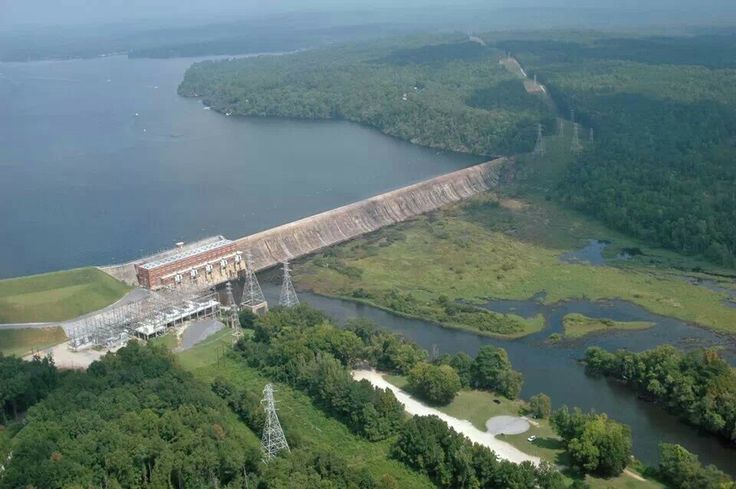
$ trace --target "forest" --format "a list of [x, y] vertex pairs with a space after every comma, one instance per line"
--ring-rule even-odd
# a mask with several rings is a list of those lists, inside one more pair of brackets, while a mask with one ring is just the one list
[[[55, 489], [91, 487], [130, 488], [242, 488], [279, 489], [293, 487], [388, 489], [398, 487], [391, 476], [377, 477], [364, 469], [354, 470], [340, 452], [307, 445], [284, 426], [292, 450], [263, 465], [259, 439], [264, 420], [260, 390], [245, 388], [229, 376], [215, 376], [208, 385], [180, 367], [175, 357], [163, 347], [134, 343], [93, 363], [86, 371], [58, 371], [50, 358], [27, 361], [0, 356], [0, 397], [3, 403], [3, 427], [0, 431], [0, 454], [6, 458], [0, 477], [0, 488], [33, 487]], [[386, 456], [429, 478], [439, 488], [561, 489], [570, 487], [571, 480], [551, 465], [515, 464], [497, 459], [492, 451], [473, 443], [434, 416], [408, 418], [392, 392], [352, 378], [350, 368], [369, 365], [388, 372], [407, 374], [433, 368], [444, 372], [430, 381], [444, 393], [446, 385], [497, 389], [510, 379], [522, 382], [502, 349], [487, 345], [474, 359], [463, 353], [432, 358], [414, 344], [365, 320], [351, 320], [344, 329], [335, 327], [330, 318], [305, 305], [286, 310], [276, 309], [260, 319], [244, 313], [241, 323], [250, 330], [227, 355], [236, 370], [255, 369], [269, 379], [303, 392], [317, 408], [369, 443], [388, 444]], [[606, 477], [618, 475], [630, 461], [631, 439], [629, 430], [600, 413], [586, 413], [564, 407], [552, 413], [548, 396], [539, 395], [530, 400], [530, 411], [551, 419], [568, 452], [570, 466], [579, 473]], [[714, 467], [703, 467], [696, 457], [677, 445], [663, 446], [662, 464], [649, 475], [682, 482], [677, 488], [731, 489], [733, 482]], [[572, 481], [572, 488], [588, 487], [579, 477]]]
[[584, 137], [591, 128], [595, 134], [593, 144], [587, 144], [584, 152], [570, 163], [554, 194], [560, 201], [598, 218], [615, 229], [629, 233], [649, 243], [690, 255], [702, 256], [715, 263], [731, 267], [736, 263], [736, 225], [732, 217], [736, 208], [736, 168], [732, 163], [736, 157], [736, 74], [733, 63], [733, 34], [674, 38], [624, 39], [598, 39], [586, 42], [499, 41], [497, 47], [513, 51], [527, 68], [536, 72], [549, 91], [561, 114], [567, 118], [573, 109], [576, 119], [583, 127]]
[[[617, 37], [580, 33], [484, 34], [485, 45], [452, 35], [385, 40], [313, 50], [286, 57], [198, 62], [187, 71], [178, 93], [198, 97], [218, 111], [244, 116], [343, 119], [358, 122], [420, 145], [481, 155], [528, 153], [534, 146], [537, 122], [543, 124], [545, 134], [555, 133], [554, 117], [579, 121], [585, 149], [581, 155], [569, 154], [566, 168], [548, 196], [648, 243], [730, 267], [736, 265], [736, 191], [736, 166], [736, 100], [733, 33], [672, 37]], [[549, 95], [527, 94], [519, 76], [508, 72], [497, 62], [510, 51], [530, 74], [535, 73]]]
[[[497, 50], [453, 36], [445, 36], [428, 45], [423, 38], [406, 41], [400, 49], [388, 41], [375, 41], [367, 44], [338, 46], [285, 56], [200, 62], [188, 69], [179, 88], [180, 95], [202, 98], [203, 103], [219, 111], [236, 115], [309, 119], [343, 119], [361, 123], [386, 133], [421, 145], [481, 155], [494, 155], [529, 151], [533, 148], [538, 121], [553, 127], [553, 112], [539, 98], [525, 97], [522, 81], [498, 64], [499, 54]], [[491, 94], [497, 89], [508, 95], [500, 98]]]
[[671, 411], [693, 424], [718, 435], [732, 443], [736, 440], [736, 375], [730, 365], [714, 350], [694, 350], [685, 354], [670, 345], [664, 345], [639, 353], [625, 351], [609, 352], [599, 347], [590, 347], [585, 354], [586, 370], [593, 375], [602, 375], [621, 381], [641, 394], [658, 402]]

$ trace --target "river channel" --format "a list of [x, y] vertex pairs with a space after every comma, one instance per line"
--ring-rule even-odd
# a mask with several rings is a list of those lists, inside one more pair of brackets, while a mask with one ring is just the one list
[[[490, 344], [505, 347], [515, 368], [524, 374], [522, 397], [527, 398], [540, 392], [550, 395], [556, 408], [563, 404], [606, 413], [613, 418], [630, 426], [632, 430], [635, 456], [649, 465], [658, 462], [658, 443], [679, 443], [698, 455], [703, 462], [712, 463], [732, 475], [736, 475], [736, 451], [715, 438], [683, 423], [657, 406], [642, 400], [622, 385], [604, 379], [587, 376], [578, 361], [588, 346], [596, 345], [609, 349], [625, 348], [638, 351], [667, 343], [686, 349], [698, 346], [722, 346], [727, 357], [734, 364], [736, 349], [734, 340], [672, 318], [656, 315], [634, 304], [623, 301], [594, 302], [582, 300], [546, 305], [535, 299], [524, 301], [494, 301], [488, 304], [489, 309], [500, 312], [514, 312], [523, 316], [544, 314], [547, 326], [542, 332], [517, 340], [505, 340], [486, 337], [463, 331], [444, 328], [430, 322], [405, 318], [368, 305], [301, 292], [298, 297], [341, 323], [354, 316], [372, 320], [382, 327], [404, 335], [430, 351], [436, 349], [441, 353], [465, 352], [474, 356], [482, 345]], [[657, 324], [648, 330], [608, 332], [589, 336], [576, 341], [551, 345], [545, 341], [550, 334], [561, 331], [561, 318], [572, 312], [598, 317], [629, 321], [650, 321]], [[278, 304], [279, 284], [265, 283], [264, 292], [270, 304]]]

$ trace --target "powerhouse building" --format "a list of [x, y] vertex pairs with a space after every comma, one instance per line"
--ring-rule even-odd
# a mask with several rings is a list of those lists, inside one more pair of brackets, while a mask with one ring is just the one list
[[227, 239], [222, 236], [218, 236], [187, 245], [178, 242], [175, 249], [150, 257], [134, 265], [138, 282], [141, 286], [154, 290], [163, 287], [214, 284], [235, 278], [245, 265], [241, 252], [237, 250], [235, 242]]

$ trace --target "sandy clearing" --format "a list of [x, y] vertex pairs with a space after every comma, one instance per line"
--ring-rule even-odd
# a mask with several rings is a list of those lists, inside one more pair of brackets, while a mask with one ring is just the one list
[[353, 378], [357, 380], [367, 380], [375, 386], [383, 389], [389, 388], [403, 405], [409, 414], [422, 416], [429, 415], [434, 415], [446, 422], [450, 427], [464, 435], [473, 442], [478, 443], [491, 449], [501, 458], [516, 463], [528, 461], [536, 465], [540, 464], [540, 459], [522, 452], [508, 443], [498, 440], [490, 433], [480, 431], [468, 421], [455, 418], [423, 404], [387, 381], [377, 372], [369, 370], [357, 370], [352, 372]]

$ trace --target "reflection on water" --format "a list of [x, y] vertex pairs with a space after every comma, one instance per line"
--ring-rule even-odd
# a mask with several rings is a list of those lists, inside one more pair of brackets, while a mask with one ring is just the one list
[[[724, 471], [736, 476], [736, 459], [734, 451], [714, 437], [687, 426], [655, 405], [640, 400], [626, 387], [606, 379], [587, 376], [578, 361], [588, 346], [597, 345], [613, 350], [623, 348], [638, 351], [669, 343], [684, 347], [724, 345], [724, 354], [733, 362], [736, 349], [732, 339], [678, 320], [652, 314], [638, 306], [624, 301], [593, 302], [581, 300], [545, 305], [536, 300], [524, 301], [492, 301], [487, 307], [500, 312], [512, 312], [524, 316], [543, 314], [548, 326], [541, 332], [519, 340], [503, 340], [476, 335], [465, 331], [447, 329], [426, 321], [407, 319], [367, 305], [301, 292], [300, 299], [323, 311], [341, 323], [352, 317], [363, 317], [374, 321], [381, 326], [406, 336], [430, 351], [436, 348], [441, 353], [465, 352], [474, 356], [482, 345], [491, 344], [503, 347], [507, 350], [515, 368], [523, 373], [525, 381], [522, 396], [526, 398], [543, 391], [551, 396], [556, 407], [565, 404], [608, 413], [611, 417], [630, 426], [633, 434], [635, 455], [647, 464], [657, 464], [659, 442], [679, 443], [698, 455], [703, 462], [715, 464]], [[560, 331], [562, 316], [572, 312], [624, 321], [652, 321], [657, 325], [649, 330], [611, 332], [549, 346], [544, 341], [551, 332]], [[271, 305], [278, 303], [279, 284], [264, 283], [264, 292]], [[238, 285], [236, 292], [237, 298], [242, 286]]]

